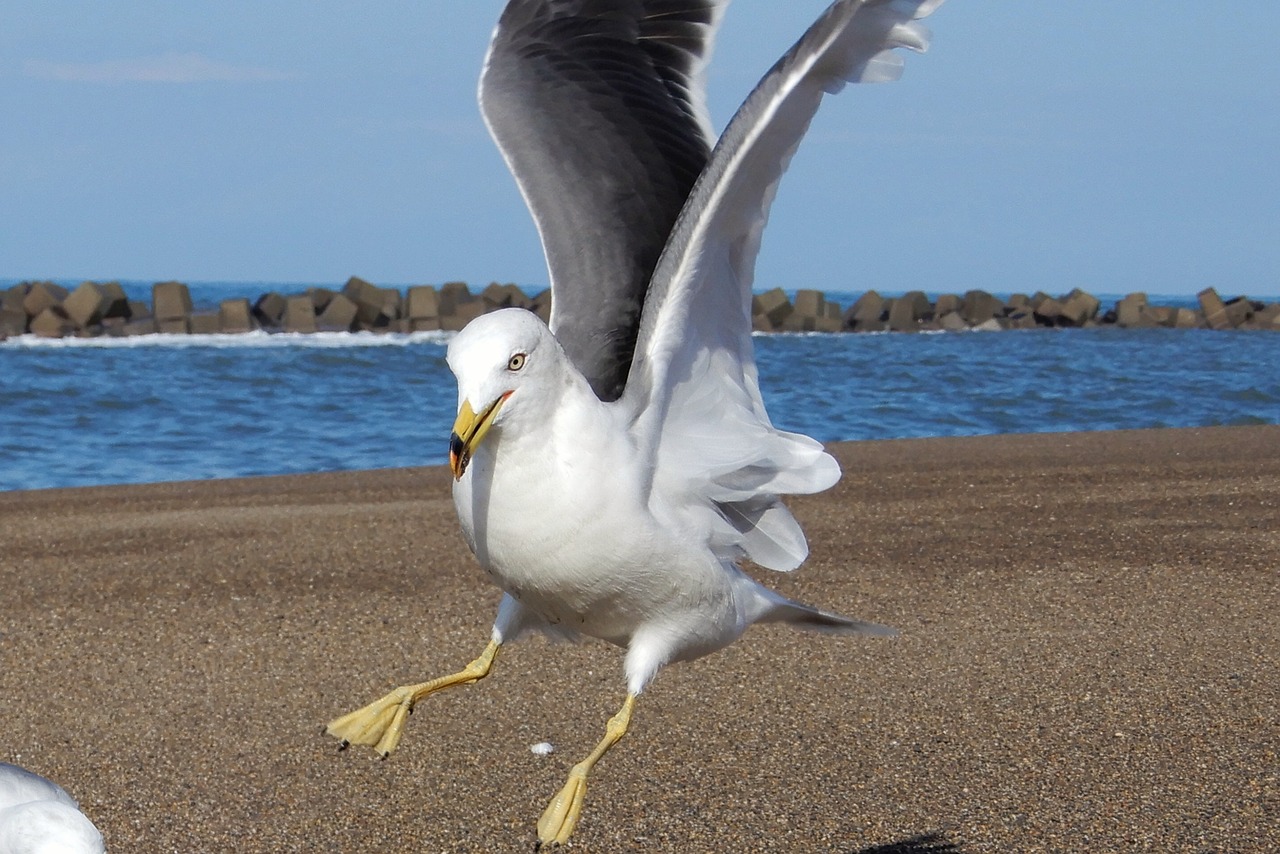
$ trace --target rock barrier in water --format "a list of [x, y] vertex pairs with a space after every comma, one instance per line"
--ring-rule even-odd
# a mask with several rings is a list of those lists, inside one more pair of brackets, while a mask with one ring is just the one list
[[[47, 281], [23, 282], [0, 292], [0, 338], [28, 333], [45, 337], [129, 336], [162, 333], [178, 334], [245, 333], [258, 330], [307, 334], [325, 331], [417, 332], [434, 330], [457, 331], [482, 313], [505, 307], [523, 307], [550, 319], [550, 291], [530, 297], [514, 284], [492, 283], [476, 294], [463, 282], [395, 288], [380, 287], [354, 276], [339, 290], [317, 287], [295, 294], [268, 292], [255, 297], [224, 298], [216, 309], [195, 310], [187, 284], [174, 281], [154, 283], [151, 301], [130, 300], [118, 282], [85, 282], [72, 290]], [[780, 288], [753, 296], [752, 327], [760, 332], [901, 332], [1030, 329], [1048, 327], [1194, 328], [1280, 330], [1280, 301], [1264, 302], [1241, 296], [1224, 301], [1212, 287], [1198, 294], [1198, 309], [1151, 304], [1144, 293], [1130, 293], [1104, 312], [1100, 300], [1079, 288], [1061, 296], [1015, 294], [1006, 301], [982, 290], [942, 295], [932, 301], [920, 290], [889, 298], [869, 290], [845, 308], [815, 289], [800, 289], [792, 299]]]

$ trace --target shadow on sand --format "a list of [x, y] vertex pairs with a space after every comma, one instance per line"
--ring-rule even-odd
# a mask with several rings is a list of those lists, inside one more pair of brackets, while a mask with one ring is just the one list
[[948, 841], [942, 833], [929, 833], [899, 841], [858, 849], [851, 849], [847, 854], [964, 854], [963, 848], [957, 843]]

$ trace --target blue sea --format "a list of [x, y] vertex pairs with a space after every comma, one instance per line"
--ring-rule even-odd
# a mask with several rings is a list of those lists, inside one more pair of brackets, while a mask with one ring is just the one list
[[[0, 490], [11, 490], [440, 464], [445, 462], [457, 391], [444, 360], [447, 332], [406, 335], [357, 334], [204, 336], [151, 336], [123, 339], [46, 340], [25, 336], [0, 343]], [[1100, 329], [936, 334], [759, 335], [755, 338], [762, 388], [774, 424], [824, 441], [1007, 433], [1280, 423], [1280, 333]], [[210, 283], [191, 287], [198, 308], [214, 306], [220, 298], [304, 291], [306, 284]], [[132, 296], [149, 299], [149, 284], [125, 283]], [[1151, 297], [1153, 303], [1189, 305], [1188, 299]], [[853, 296], [827, 293], [847, 306]]]

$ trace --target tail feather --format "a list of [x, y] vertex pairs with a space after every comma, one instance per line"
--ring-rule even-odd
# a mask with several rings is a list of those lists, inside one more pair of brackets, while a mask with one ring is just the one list
[[898, 635], [898, 631], [892, 627], [851, 618], [820, 609], [778, 596], [779, 601], [761, 615], [758, 622], [785, 622], [799, 629], [834, 635], [853, 635], [857, 634], [884, 637], [894, 637]]

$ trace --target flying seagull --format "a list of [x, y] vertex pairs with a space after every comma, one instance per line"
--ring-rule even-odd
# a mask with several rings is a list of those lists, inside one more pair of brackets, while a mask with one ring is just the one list
[[900, 76], [903, 61], [893, 48], [926, 49], [928, 33], [920, 24], [943, 0], [838, 0], [765, 76], [715, 142], [705, 106], [703, 71], [725, 0], [511, 0], [494, 32], [479, 86], [482, 113], [532, 212], [545, 250], [553, 293], [550, 327], [522, 308], [497, 311], [474, 320], [449, 343], [448, 362], [458, 381], [459, 409], [450, 443], [454, 502], [466, 539], [490, 578], [504, 591], [488, 648], [460, 672], [397, 691], [328, 725], [331, 735], [390, 754], [397, 746], [407, 714], [429, 693], [486, 677], [502, 645], [530, 631], [601, 638], [625, 649], [626, 697], [595, 750], [577, 764], [538, 822], [539, 844], [567, 842], [580, 816], [589, 772], [627, 730], [637, 698], [663, 666], [723, 649], [755, 622], [778, 622], [834, 634], [891, 635], [893, 630], [791, 601], [755, 581], [737, 565], [744, 558], [772, 570], [791, 571], [807, 557], [807, 541], [780, 496], [819, 492], [837, 482], [840, 468], [815, 440], [773, 427], [759, 391], [750, 327], [752, 269], [775, 188], [823, 97], [850, 82], [889, 81]]

